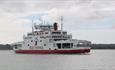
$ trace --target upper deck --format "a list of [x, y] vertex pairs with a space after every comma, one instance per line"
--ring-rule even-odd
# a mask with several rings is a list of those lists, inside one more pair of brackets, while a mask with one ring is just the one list
[[65, 40], [72, 39], [72, 35], [67, 33], [67, 31], [58, 30], [58, 28], [57, 23], [52, 24], [54, 25], [41, 25], [43, 24], [38, 25], [34, 25], [34, 30], [26, 35], [28, 36], [24, 38], [35, 36], [39, 36], [41, 38], [49, 38], [55, 40], [53, 41], [61, 40]]

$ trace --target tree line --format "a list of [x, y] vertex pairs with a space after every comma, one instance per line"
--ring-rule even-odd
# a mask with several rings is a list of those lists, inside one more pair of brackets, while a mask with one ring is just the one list
[[92, 44], [91, 47], [93, 49], [115, 49], [115, 44]]
[[7, 44], [3, 45], [5, 44], [0, 44], [0, 50], [13, 50], [13, 47], [9, 44]]

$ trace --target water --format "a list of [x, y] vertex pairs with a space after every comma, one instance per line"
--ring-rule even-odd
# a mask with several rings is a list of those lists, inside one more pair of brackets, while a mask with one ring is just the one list
[[0, 51], [0, 70], [115, 70], [115, 50], [92, 50], [90, 54], [85, 55], [81, 54], [80, 56], [80, 54], [76, 54], [72, 55], [71, 54], [61, 55], [52, 54], [46, 55], [30, 54], [16, 54], [12, 51]]

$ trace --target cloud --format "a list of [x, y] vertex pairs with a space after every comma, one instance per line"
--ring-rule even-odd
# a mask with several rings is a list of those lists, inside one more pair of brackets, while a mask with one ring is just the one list
[[[21, 40], [23, 39], [21, 38], [24, 32], [25, 33], [31, 31], [31, 18], [32, 20], [34, 15], [34, 19], [40, 18], [39, 17], [41, 13], [47, 13], [44, 15], [42, 15], [43, 19], [46, 20], [50, 20], [55, 21], [60, 23], [60, 16], [63, 16], [64, 18], [64, 29], [68, 29], [67, 30], [72, 32], [73, 31], [81, 30], [82, 32], [83, 28], [85, 31], [80, 34], [84, 35], [81, 35], [78, 37], [83, 38], [85, 37], [82, 37], [88, 34], [90, 35], [86, 38], [89, 40], [95, 40], [101, 42], [104, 38], [101, 40], [102, 39], [97, 40], [95, 37], [96, 37], [96, 35], [93, 37], [92, 35], [93, 30], [94, 30], [94, 34], [102, 33], [98, 31], [95, 31], [95, 29], [92, 28], [96, 27], [96, 28], [100, 27], [99, 31], [100, 30], [104, 29], [101, 27], [108, 27], [106, 28], [111, 31], [110, 32], [105, 30], [106, 31], [102, 31], [102, 32], [106, 38], [111, 41], [112, 43], [115, 39], [113, 41], [112, 38], [115, 32], [110, 30], [111, 28], [109, 29], [109, 27], [113, 26], [114, 29], [114, 20], [111, 20], [107, 22], [106, 23], [104, 19], [110, 18], [111, 19], [115, 18], [115, 0], [0, 0], [0, 32], [2, 33], [0, 36], [0, 42], [3, 43], [8, 43], [18, 41], [17, 39], [18, 37], [20, 41]], [[98, 36], [97, 34], [97, 38], [100, 37], [100, 38], [104, 36], [102, 35]], [[89, 31], [92, 30], [92, 32], [86, 33], [88, 31]], [[111, 34], [107, 35], [105, 35], [109, 32]], [[78, 36], [73, 36], [76, 37]], [[74, 35], [76, 35], [75, 33]], [[113, 24], [110, 24], [111, 23]]]
[[[106, 17], [115, 15], [115, 7], [114, 9], [115, 5], [115, 1], [113, 0], [84, 0], [86, 1], [82, 0], [64, 0], [60, 1], [54, 0], [41, 0], [43, 1], [39, 0], [41, 1], [35, 0], [10, 0], [11, 1], [7, 0], [1, 0], [1, 4], [0, 5], [1, 9], [5, 11], [5, 12], [12, 13], [12, 14], [15, 13], [30, 13], [34, 12], [32, 13], [43, 11], [45, 11], [57, 9], [57, 12], [62, 15], [63, 15], [69, 19], [70, 18], [76, 18], [77, 20], [84, 19], [102, 19]], [[55, 11], [56, 13], [56, 10]]]
[[[62, 12], [62, 14], [66, 16], [66, 17], [70, 19], [71, 18], [75, 18], [77, 20], [89, 20], [87, 19], [92, 20], [97, 20], [102, 19], [108, 17], [114, 16], [115, 18], [115, 12], [114, 14], [115, 10], [115, 7], [114, 9], [115, 5], [115, 3], [114, 5], [115, 1], [111, 1], [107, 0], [108, 1], [98, 0], [93, 0], [89, 3], [85, 2], [87, 3], [83, 2], [85, 3], [77, 5], [76, 4], [69, 7], [65, 9], [60, 9], [60, 12]], [[67, 17], [68, 16], [70, 17]]]

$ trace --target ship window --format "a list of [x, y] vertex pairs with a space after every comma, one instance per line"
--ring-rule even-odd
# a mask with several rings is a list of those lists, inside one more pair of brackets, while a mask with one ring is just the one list
[[37, 45], [37, 41], [35, 41], [35, 45]]
[[17, 49], [17, 46], [15, 46], [15, 49]]
[[24, 38], [27, 39], [27, 37]]
[[86, 46], [90, 46], [92, 44], [88, 43], [87, 42]]
[[50, 39], [49, 42], [52, 42], [54, 40]]
[[61, 34], [61, 32], [52, 32], [52, 34]]
[[42, 42], [42, 40], [39, 41]]
[[61, 49], [61, 43], [57, 43], [58, 50], [59, 49]]
[[45, 32], [45, 34], [48, 34], [48, 32]]
[[29, 37], [30, 40], [32, 37]]
[[67, 34], [67, 32], [63, 32], [63, 34]]
[[73, 47], [73, 43], [71, 43], [71, 47]]
[[64, 43], [60, 44], [62, 43], [57, 43], [58, 50], [59, 49], [64, 48], [62, 49], [71, 48], [73, 47], [73, 43]]
[[69, 43], [63, 43], [62, 46], [64, 48], [72, 48], [70, 46], [72, 45]]
[[39, 35], [39, 33], [36, 34]]
[[46, 44], [43, 45], [46, 46]]

